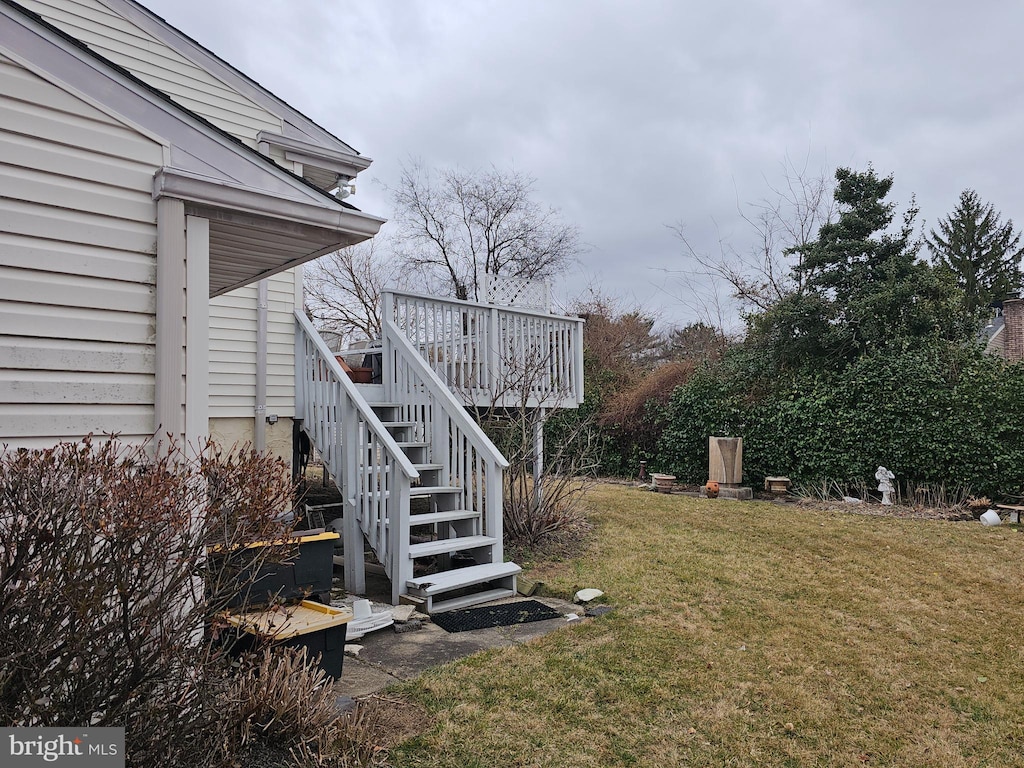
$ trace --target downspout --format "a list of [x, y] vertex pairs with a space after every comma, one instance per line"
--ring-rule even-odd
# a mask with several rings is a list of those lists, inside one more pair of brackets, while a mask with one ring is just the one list
[[[257, 291], [256, 368], [254, 426], [253, 448], [258, 452], [264, 452], [266, 448], [266, 429], [267, 369], [268, 361], [267, 338], [268, 290], [268, 279], [259, 280]], [[270, 159], [270, 144], [265, 142], [259, 142], [257, 151]]]
[[[304, 397], [300, 378], [302, 374], [305, 349], [305, 342], [298, 330], [296, 320], [292, 320], [295, 353], [293, 371], [293, 381], [294, 391], [292, 433], [292, 477], [294, 483], [302, 479], [303, 457], [311, 452], [308, 438], [304, 443], [301, 436], [305, 407]], [[304, 310], [304, 268], [300, 264], [294, 271], [294, 299], [293, 310]]]
[[266, 448], [266, 423], [267, 377], [268, 356], [267, 347], [268, 293], [268, 279], [263, 279], [258, 282], [257, 306], [256, 359], [254, 449], [258, 452], [264, 452]]

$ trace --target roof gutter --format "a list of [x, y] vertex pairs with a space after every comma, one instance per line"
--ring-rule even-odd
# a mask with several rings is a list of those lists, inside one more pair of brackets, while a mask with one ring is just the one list
[[376, 235], [386, 220], [340, 204], [333, 207], [325, 197], [326, 206], [297, 198], [286, 198], [174, 168], [164, 167], [154, 175], [153, 199], [168, 197], [208, 206], [229, 209], [367, 237]]

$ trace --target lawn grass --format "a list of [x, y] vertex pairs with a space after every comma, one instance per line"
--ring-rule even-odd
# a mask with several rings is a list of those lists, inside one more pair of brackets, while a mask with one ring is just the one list
[[585, 586], [603, 589], [614, 613], [566, 628], [524, 646], [485, 653], [433, 670], [401, 690], [433, 714], [431, 729], [393, 752], [395, 766], [753, 766], [1024, 766], [1024, 534], [1012, 527], [864, 516], [764, 503], [742, 503], [655, 494], [619, 486], [599, 486], [587, 498], [595, 533], [584, 555], [572, 561], [534, 565], [527, 575], [564, 597]]

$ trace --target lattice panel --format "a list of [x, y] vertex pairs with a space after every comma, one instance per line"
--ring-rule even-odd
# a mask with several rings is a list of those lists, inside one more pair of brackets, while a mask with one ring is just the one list
[[486, 275], [484, 279], [485, 299], [487, 303], [503, 306], [527, 308], [550, 312], [550, 287], [547, 281], [533, 280], [528, 280], [520, 278]]

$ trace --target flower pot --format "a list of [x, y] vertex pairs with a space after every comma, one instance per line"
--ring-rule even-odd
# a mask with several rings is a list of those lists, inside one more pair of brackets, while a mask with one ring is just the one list
[[369, 384], [373, 382], [373, 369], [369, 367], [354, 367], [347, 372], [350, 378], [354, 383]]
[[657, 473], [652, 473], [651, 477], [654, 483], [654, 487], [658, 492], [667, 493], [671, 493], [677, 476]]

